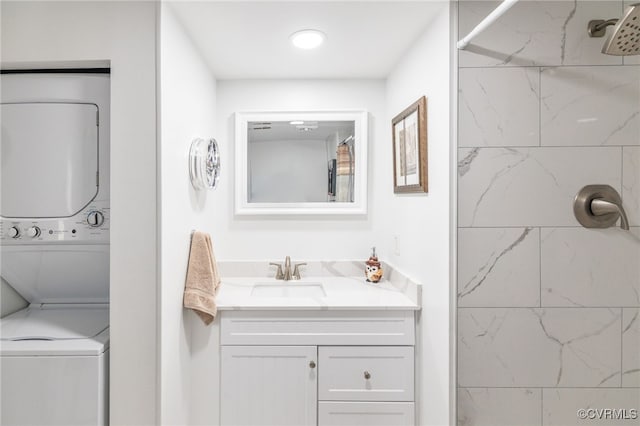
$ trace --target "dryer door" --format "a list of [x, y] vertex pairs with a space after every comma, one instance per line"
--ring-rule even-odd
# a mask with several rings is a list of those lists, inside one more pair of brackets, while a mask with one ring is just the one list
[[0, 141], [1, 189], [0, 216], [7, 218], [39, 218], [70, 217], [82, 210], [96, 197], [98, 189], [98, 107], [94, 104], [68, 103], [3, 103], [0, 111], [2, 134]]

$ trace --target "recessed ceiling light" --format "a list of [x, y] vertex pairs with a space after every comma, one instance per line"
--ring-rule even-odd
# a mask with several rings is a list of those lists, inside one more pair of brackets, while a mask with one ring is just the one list
[[304, 121], [297, 120], [299, 121], [290, 121], [290, 125], [300, 125], [304, 124]]
[[325, 38], [325, 34], [320, 31], [311, 29], [294, 32], [290, 37], [292, 44], [297, 47], [303, 49], [312, 49], [317, 47], [321, 45]]

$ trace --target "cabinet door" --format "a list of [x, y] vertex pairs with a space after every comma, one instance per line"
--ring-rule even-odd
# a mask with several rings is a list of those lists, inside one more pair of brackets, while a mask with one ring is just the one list
[[221, 346], [221, 426], [243, 425], [250, 426], [316, 426], [317, 404], [317, 350], [315, 346]]

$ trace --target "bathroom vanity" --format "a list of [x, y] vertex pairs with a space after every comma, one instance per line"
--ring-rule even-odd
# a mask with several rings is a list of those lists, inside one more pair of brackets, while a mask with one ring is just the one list
[[419, 309], [419, 286], [407, 281], [401, 284], [385, 281], [379, 284], [366, 283], [363, 277], [329, 276], [316, 276], [298, 281], [280, 281], [273, 279], [239, 277], [224, 279], [218, 298], [220, 315], [221, 375], [221, 425], [318, 425], [323, 426], [380, 425], [415, 425], [415, 313]]

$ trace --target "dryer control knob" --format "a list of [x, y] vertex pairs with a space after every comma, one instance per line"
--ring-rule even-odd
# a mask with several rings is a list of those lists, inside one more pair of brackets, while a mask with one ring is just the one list
[[33, 226], [29, 228], [28, 228], [26, 232], [26, 234], [28, 237], [35, 238], [39, 236], [40, 236], [41, 232], [40, 228], [37, 226]]
[[17, 238], [20, 236], [20, 232], [19, 228], [18, 228], [14, 226], [14, 227], [9, 228], [8, 233], [9, 237], [16, 239]]
[[101, 226], [104, 222], [104, 215], [102, 212], [98, 211], [92, 211], [88, 214], [87, 219], [87, 223], [92, 227], [97, 227]]

